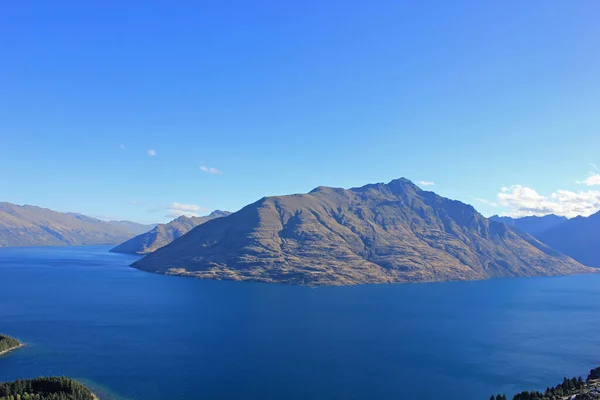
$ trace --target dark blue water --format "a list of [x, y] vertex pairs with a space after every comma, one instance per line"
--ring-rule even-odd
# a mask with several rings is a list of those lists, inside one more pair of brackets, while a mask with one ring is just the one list
[[105, 397], [144, 400], [195, 399], [434, 399], [488, 399], [491, 393], [541, 388], [558, 383], [563, 377], [584, 374], [592, 367], [600, 365], [600, 276], [494, 280], [477, 282], [323, 288], [212, 281], [154, 275], [127, 267], [135, 257], [108, 253], [107, 247], [81, 247], [77, 248], [22, 248], [0, 249], [0, 330], [24, 341], [29, 346], [0, 358], [0, 381], [42, 375], [66, 375], [82, 379]]

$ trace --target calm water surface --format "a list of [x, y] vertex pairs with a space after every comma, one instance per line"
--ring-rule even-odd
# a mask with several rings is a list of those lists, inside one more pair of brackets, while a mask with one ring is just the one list
[[207, 281], [150, 274], [127, 267], [136, 257], [108, 253], [108, 247], [76, 247], [68, 248], [0, 248], [0, 330], [26, 342], [28, 347], [0, 358], [0, 380], [47, 375], [67, 375], [83, 380], [108, 399], [164, 400], [177, 399], [293, 399], [488, 399], [491, 393], [541, 388], [560, 382], [563, 376], [579, 375], [600, 364], [600, 276], [494, 280], [479, 282], [315, 288], [249, 283]]

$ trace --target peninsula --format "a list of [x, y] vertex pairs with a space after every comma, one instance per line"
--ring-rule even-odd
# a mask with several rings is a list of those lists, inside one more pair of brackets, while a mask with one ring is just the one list
[[23, 344], [16, 339], [13, 338], [3, 334], [0, 334], [0, 355], [3, 355], [9, 352], [17, 349], [24, 346]]

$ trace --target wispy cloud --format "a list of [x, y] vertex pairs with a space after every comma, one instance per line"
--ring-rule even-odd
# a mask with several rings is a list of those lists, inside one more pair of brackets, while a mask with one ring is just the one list
[[138, 205], [138, 203], [139, 202], [135, 201], [132, 200], [128, 202], [129, 204], [134, 205]]
[[209, 211], [209, 209], [193, 204], [186, 204], [174, 202], [164, 207], [167, 211], [167, 216], [171, 218], [176, 218], [183, 215], [190, 216], [198, 216]]
[[119, 145], [120, 149], [126, 149], [126, 146], [123, 144], [121, 144]]
[[475, 200], [481, 203], [489, 205], [493, 207], [498, 207], [498, 203], [493, 201], [488, 200], [484, 198], [475, 198]]
[[215, 168], [211, 167], [207, 167], [207, 166], [202, 165], [198, 167], [204, 172], [212, 174], [219, 175], [223, 174], [224, 172]]
[[157, 154], [157, 152], [153, 149], [149, 149], [151, 150], [147, 150], [147, 154], [152, 157], [156, 156]]
[[419, 183], [423, 186], [434, 186], [435, 184], [435, 182], [431, 181], [420, 181]]

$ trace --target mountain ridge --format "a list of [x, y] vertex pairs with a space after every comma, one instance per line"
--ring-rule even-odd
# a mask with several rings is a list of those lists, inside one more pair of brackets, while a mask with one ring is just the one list
[[387, 183], [377, 183], [349, 189], [318, 187], [306, 194], [265, 197], [224, 218], [209, 221], [193, 229], [185, 235], [133, 264], [136, 268], [152, 272], [216, 279], [245, 280], [312, 285], [340, 285], [370, 283], [421, 282], [482, 279], [505, 276], [559, 275], [592, 271], [538, 241], [524, 232], [516, 232], [504, 224], [486, 219], [471, 206], [456, 200], [446, 199], [432, 192], [422, 190], [408, 179], [400, 178]]
[[148, 254], [166, 245], [185, 234], [195, 227], [212, 219], [227, 216], [231, 212], [217, 210], [206, 216], [190, 217], [183, 215], [166, 224], [159, 224], [150, 230], [134, 237], [122, 243], [110, 250], [111, 252], [133, 254]]
[[587, 217], [579, 216], [571, 219], [538, 235], [538, 239], [576, 260], [581, 263], [593, 267], [600, 268], [600, 211]]
[[495, 221], [504, 223], [512, 227], [515, 227], [536, 237], [540, 234], [561, 224], [569, 220], [566, 217], [553, 214], [549, 214], [544, 216], [528, 216], [516, 218], [505, 216], [494, 215], [488, 218]]
[[[77, 213], [62, 213], [46, 208], [30, 205], [21, 205], [5, 202], [0, 202], [0, 247], [21, 246], [48, 246], [83, 245], [107, 245], [119, 243], [135, 235], [131, 230], [147, 228], [143, 225], [128, 221], [104, 221]], [[127, 227], [122, 223], [126, 222]]]

